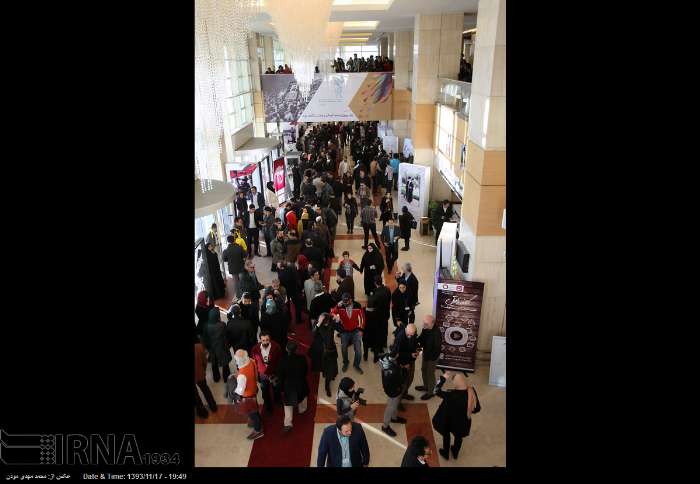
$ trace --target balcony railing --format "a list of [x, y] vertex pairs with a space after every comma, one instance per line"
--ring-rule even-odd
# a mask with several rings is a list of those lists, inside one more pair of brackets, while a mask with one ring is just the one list
[[451, 107], [457, 112], [462, 113], [468, 120], [471, 91], [471, 83], [445, 78], [439, 78], [440, 84], [440, 90], [438, 94], [438, 102]]

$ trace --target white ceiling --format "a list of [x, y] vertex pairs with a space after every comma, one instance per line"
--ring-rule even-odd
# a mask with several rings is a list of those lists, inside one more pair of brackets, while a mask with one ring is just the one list
[[[429, 14], [462, 12], [466, 14], [464, 25], [465, 29], [476, 27], [476, 16], [478, 0], [393, 0], [387, 10], [367, 9], [361, 6], [345, 7], [336, 7], [332, 9], [330, 21], [362, 21], [373, 20], [379, 22], [374, 34], [370, 38], [368, 42], [376, 41], [382, 33], [387, 32], [413, 30], [415, 14]], [[269, 25], [270, 17], [267, 13], [262, 13], [255, 18], [251, 25], [253, 31], [265, 34], [274, 34], [274, 28]], [[369, 30], [365, 28], [355, 30], [365, 32]]]

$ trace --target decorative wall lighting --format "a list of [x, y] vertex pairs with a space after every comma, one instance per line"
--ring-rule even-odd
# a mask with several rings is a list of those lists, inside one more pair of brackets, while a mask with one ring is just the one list
[[[223, 150], [225, 101], [226, 93], [225, 50], [229, 49], [236, 57], [246, 52], [250, 18], [258, 11], [258, 0], [195, 0], [195, 164], [201, 180], [209, 177], [206, 168], [209, 163], [220, 163], [221, 154]], [[206, 182], [202, 182], [202, 191], [207, 189]]]

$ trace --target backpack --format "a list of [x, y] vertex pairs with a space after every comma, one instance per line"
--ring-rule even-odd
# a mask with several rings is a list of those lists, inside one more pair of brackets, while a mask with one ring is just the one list
[[387, 397], [394, 398], [401, 394], [403, 381], [402, 368], [393, 360], [388, 357], [380, 359], [380, 363], [382, 374], [382, 385]]

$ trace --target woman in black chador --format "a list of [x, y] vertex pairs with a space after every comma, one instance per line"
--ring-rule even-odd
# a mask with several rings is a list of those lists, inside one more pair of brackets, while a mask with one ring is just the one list
[[205, 252], [207, 267], [209, 274], [209, 278], [205, 277], [205, 286], [210, 297], [214, 300], [221, 298], [225, 296], [225, 285], [221, 270], [219, 259], [217, 254], [214, 250], [214, 246], [210, 243], [209, 243]]
[[384, 269], [384, 261], [378, 248], [374, 243], [370, 243], [362, 259], [360, 267], [360, 271], [364, 276], [364, 282], [365, 294], [368, 296], [374, 292], [375, 286], [374, 281], [376, 276], [382, 276]]

